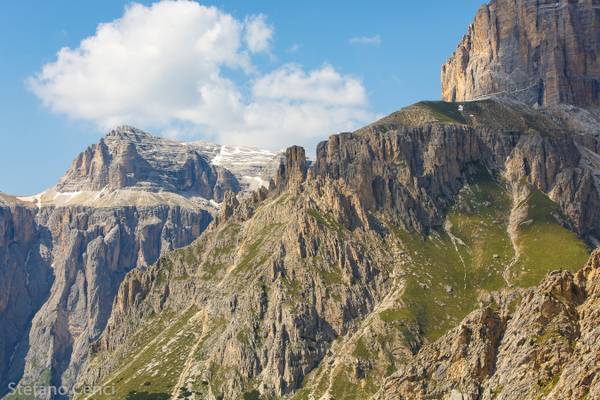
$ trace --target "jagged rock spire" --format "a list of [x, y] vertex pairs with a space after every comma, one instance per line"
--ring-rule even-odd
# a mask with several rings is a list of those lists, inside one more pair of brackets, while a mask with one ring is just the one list
[[306, 177], [309, 165], [306, 156], [304, 148], [297, 146], [290, 146], [285, 153], [285, 157], [281, 162], [276, 178], [276, 185], [281, 188], [288, 186], [293, 186], [298, 185], [304, 181]]

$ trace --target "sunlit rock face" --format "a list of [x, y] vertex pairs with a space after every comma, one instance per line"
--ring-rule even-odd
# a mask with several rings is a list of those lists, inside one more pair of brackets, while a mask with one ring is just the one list
[[491, 95], [510, 96], [531, 105], [546, 105], [565, 103], [581, 106], [600, 104], [600, 4], [592, 0], [573, 1], [569, 0], [493, 0], [489, 4], [482, 6], [456, 50], [442, 68], [442, 98], [448, 101], [462, 101], [478, 99]]

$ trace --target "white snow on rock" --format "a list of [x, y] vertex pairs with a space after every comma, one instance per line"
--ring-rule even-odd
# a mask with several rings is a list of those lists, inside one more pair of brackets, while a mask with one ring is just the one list
[[283, 152], [277, 152], [245, 146], [220, 145], [203, 141], [189, 142], [189, 146], [195, 147], [210, 160], [211, 164], [225, 168], [232, 172], [239, 180], [244, 189], [249, 190], [254, 190], [262, 186], [268, 187], [270, 178], [273, 177], [283, 156]]

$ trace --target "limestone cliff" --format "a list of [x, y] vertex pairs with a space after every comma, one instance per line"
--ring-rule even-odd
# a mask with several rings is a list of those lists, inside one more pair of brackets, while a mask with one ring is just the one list
[[36, 209], [30, 205], [15, 198], [0, 194], [0, 321], [0, 381], [4, 387], [6, 382], [18, 380], [22, 371], [24, 358], [27, 348], [27, 335], [31, 319], [47, 298], [53, 281], [51, 262], [52, 241], [47, 231], [36, 223]]
[[221, 167], [210, 164], [208, 159], [193, 146], [152, 136], [140, 130], [125, 126], [112, 130], [96, 144], [88, 148], [75, 159], [71, 167], [56, 186], [58, 192], [70, 192], [111, 190], [127, 188], [156, 192], [164, 191], [197, 196], [207, 199], [213, 199], [220, 202], [225, 191], [229, 190], [236, 192], [240, 189], [238, 180], [231, 172]]
[[449, 101], [464, 101], [478, 99], [491, 95], [512, 97], [531, 105], [549, 105], [562, 103], [600, 106], [600, 4], [595, 0], [493, 0], [488, 4], [482, 6], [455, 52], [442, 67], [442, 99]]

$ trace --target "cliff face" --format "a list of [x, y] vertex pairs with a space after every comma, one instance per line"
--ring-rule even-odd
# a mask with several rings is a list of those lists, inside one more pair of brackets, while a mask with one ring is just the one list
[[81, 364], [88, 355], [90, 342], [96, 339], [103, 330], [111, 311], [113, 299], [123, 277], [133, 268], [150, 265], [163, 253], [191, 243], [206, 227], [212, 218], [207, 210], [170, 204], [105, 207], [68, 206], [64, 207], [45, 206], [39, 209], [13, 198], [7, 198], [0, 210], [1, 235], [0, 254], [3, 260], [0, 279], [3, 288], [0, 303], [0, 316], [3, 322], [0, 332], [0, 355], [3, 361], [0, 373], [4, 389], [11, 382], [18, 382], [22, 385], [49, 384], [70, 387], [76, 378]]
[[79, 371], [80, 364], [88, 355], [89, 343], [97, 338], [103, 330], [111, 311], [113, 299], [124, 275], [133, 268], [150, 265], [163, 253], [188, 244], [204, 230], [212, 218], [207, 211], [166, 205], [143, 207], [93, 208], [75, 207], [43, 208], [37, 217], [37, 223], [46, 228], [54, 243], [52, 254], [52, 271], [54, 280], [47, 299], [32, 320], [28, 340], [29, 344], [21, 385], [43, 382], [70, 386], [76, 378]]
[[0, 382], [4, 383], [18, 380], [23, 367], [24, 356], [27, 350], [27, 337], [31, 319], [47, 298], [52, 282], [51, 259], [52, 243], [47, 232], [37, 224], [35, 209], [28, 204], [0, 194], [0, 321]]
[[594, 0], [573, 1], [569, 0], [493, 0], [489, 4], [482, 6], [455, 52], [442, 67], [442, 99], [449, 101], [461, 101], [472, 100], [491, 95], [510, 96], [531, 105], [549, 105], [563, 103], [578, 105], [600, 105], [600, 38], [598, 34], [600, 27], [600, 5]]
[[[447, 207], [451, 204], [458, 189], [463, 186], [465, 172], [471, 164], [478, 163], [493, 171], [500, 171], [508, 181], [515, 185], [524, 180], [548, 195], [559, 204], [575, 230], [585, 236], [598, 234], [600, 219], [597, 209], [600, 199], [598, 181], [600, 171], [596, 156], [600, 142], [595, 130], [600, 124], [597, 115], [584, 111], [582, 115], [563, 116], [552, 111], [539, 112], [520, 103], [490, 100], [460, 104], [454, 104], [438, 102], [423, 102], [398, 112], [354, 133], [335, 135], [318, 146], [315, 173], [333, 179], [341, 179], [356, 192], [368, 209], [396, 211], [399, 223], [407, 229], [423, 232], [434, 226], [441, 226]], [[578, 126], [580, 130], [576, 136], [570, 126]]]

